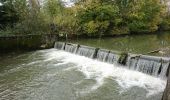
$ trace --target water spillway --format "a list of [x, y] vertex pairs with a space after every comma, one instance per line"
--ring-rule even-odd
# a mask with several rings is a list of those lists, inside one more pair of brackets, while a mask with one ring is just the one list
[[108, 58], [108, 56], [110, 52], [110, 51], [102, 49], [99, 49], [97, 55], [97, 59], [100, 61], [106, 62]]
[[63, 42], [55, 42], [54, 47], [55, 48], [60, 50], [64, 50], [65, 48], [65, 43]]
[[164, 78], [168, 77], [167, 76], [168, 69], [170, 65], [170, 59], [168, 58], [157, 57], [151, 56], [142, 55], [138, 56], [136, 55], [133, 55], [129, 56], [127, 63], [128, 68], [134, 70], [145, 73], [150, 75], [159, 77]]
[[[170, 60], [169, 58], [157, 57], [144, 55], [128, 54], [127, 53], [128, 57], [126, 59], [126, 57], [124, 58], [123, 56], [123, 58], [126, 62], [125, 66], [124, 67], [129, 69], [132, 70], [138, 71], [149, 75], [162, 78], [166, 78], [167, 77], [167, 73], [170, 66]], [[67, 43], [56, 42], [55, 44], [55, 48], [62, 50], [68, 51], [66, 52], [76, 53], [77, 55], [84, 56], [89, 58], [96, 59], [100, 61], [105, 62], [112, 64], [123, 64], [118, 60], [122, 59], [122, 56], [120, 52], [111, 51], [103, 49], [96, 48], [87, 46], [80, 45]], [[64, 49], [63, 48], [64, 46]]]
[[170, 60], [168, 59], [163, 59], [162, 62], [161, 66], [161, 70], [159, 74], [160, 77], [163, 78], [167, 77], [168, 75], [169, 70], [170, 66]]
[[78, 45], [76, 44], [66, 44], [65, 47], [65, 51], [72, 53], [76, 53], [77, 49], [78, 49]]
[[97, 50], [99, 49], [96, 48], [85, 46], [80, 45], [77, 51], [77, 54], [83, 56], [91, 58], [95, 58], [96, 56]]
[[111, 52], [108, 54], [108, 58], [106, 62], [113, 64], [114, 63], [118, 63], [118, 62], [120, 55], [118, 52], [109, 51]]
[[100, 61], [106, 62], [111, 64], [116, 63], [118, 62], [120, 55], [118, 52], [106, 50], [104, 49], [99, 49], [97, 53], [97, 55], [96, 59]]

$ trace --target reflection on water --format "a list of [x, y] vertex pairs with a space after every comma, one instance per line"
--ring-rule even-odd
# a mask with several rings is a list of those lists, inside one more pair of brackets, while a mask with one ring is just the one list
[[[86, 45], [92, 46], [94, 47], [98, 47], [107, 49], [120, 51], [127, 52], [135, 53], [144, 54], [148, 52], [162, 48], [165, 48], [170, 46], [170, 32], [168, 33], [161, 33], [153, 35], [141, 35], [137, 36], [137, 35], [121, 37], [110, 38], [96, 39], [80, 39], [69, 41], [70, 42]], [[163, 56], [165, 55], [161, 54], [159, 55]], [[168, 53], [170, 54], [169, 51]]]
[[132, 71], [125, 69], [120, 66], [116, 65], [108, 64], [87, 58], [54, 49], [47, 49], [49, 50], [44, 50], [13, 55], [14, 56], [8, 56], [1, 58], [0, 65], [0, 100], [161, 100], [162, 93], [166, 85], [166, 81], [161, 79], [143, 74], [139, 72]]

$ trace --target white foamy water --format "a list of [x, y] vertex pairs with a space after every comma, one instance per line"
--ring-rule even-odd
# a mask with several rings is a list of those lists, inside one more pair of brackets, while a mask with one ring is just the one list
[[73, 63], [77, 65], [78, 66], [76, 66], [79, 71], [83, 72], [87, 79], [95, 79], [97, 83], [95, 83], [97, 84], [90, 89], [93, 90], [94, 90], [103, 85], [104, 81], [104, 79], [109, 78], [110, 78], [116, 81], [119, 85], [121, 90], [120, 91], [126, 90], [128, 89], [136, 86], [139, 87], [146, 89], [148, 91], [147, 96], [157, 94], [164, 91], [166, 84], [166, 80], [162, 80], [162, 79], [150, 76], [136, 71], [129, 70], [118, 65], [110, 64], [109, 64], [95, 60], [80, 56], [63, 51], [59, 51], [55, 49], [53, 49], [49, 52], [45, 53], [44, 57], [47, 59], [48, 59], [52, 58], [57, 60], [58, 59], [63, 62], [66, 63]]

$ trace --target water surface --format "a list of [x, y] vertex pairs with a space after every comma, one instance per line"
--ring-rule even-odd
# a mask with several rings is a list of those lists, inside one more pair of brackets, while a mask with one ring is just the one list
[[129, 70], [122, 67], [118, 65], [114, 65], [101, 62], [84, 57], [58, 50], [54, 49], [46, 49], [48, 50], [43, 50], [25, 53], [21, 54], [11, 55], [4, 57], [0, 57], [0, 100], [161, 100], [161, 97], [166, 84], [166, 80], [162, 80], [158, 78], [147, 75], [142, 73]]
[[[77, 39], [69, 41], [67, 42], [70, 42], [85, 45], [102, 48], [106, 49], [119, 51], [132, 53], [145, 54], [154, 50], [158, 50], [158, 49], [170, 47], [170, 32], [162, 32], [162, 33], [146, 35], [134, 35], [128, 36], [116, 37], [110, 38], [94, 39]], [[169, 54], [156, 54], [157, 55], [161, 56], [165, 56], [170, 55], [170, 52], [165, 52]], [[151, 54], [151, 55], [155, 55], [155, 54]]]

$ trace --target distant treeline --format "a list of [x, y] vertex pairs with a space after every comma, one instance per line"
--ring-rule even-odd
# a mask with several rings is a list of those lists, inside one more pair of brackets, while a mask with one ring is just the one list
[[58, 0], [46, 0], [39, 2], [39, 0], [1, 0], [2, 5], [0, 7], [0, 35], [13, 34], [30, 34], [51, 33], [55, 33], [61, 35], [80, 35], [85, 34], [89, 36], [115, 35], [116, 34], [147, 33], [151, 33], [155, 32], [159, 30], [170, 30], [170, 17], [166, 0], [161, 2], [160, 0], [76, 0], [75, 5], [70, 7], [66, 7], [62, 1]]

